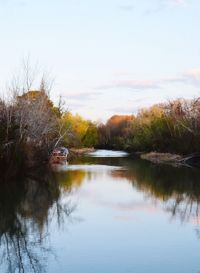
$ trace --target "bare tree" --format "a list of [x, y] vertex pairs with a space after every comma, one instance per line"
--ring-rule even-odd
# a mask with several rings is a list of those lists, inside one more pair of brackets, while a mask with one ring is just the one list
[[[37, 68], [32, 69], [30, 65], [30, 61], [29, 58], [23, 61], [22, 70], [22, 75], [14, 77], [9, 87], [9, 91], [11, 95], [11, 100], [7, 101], [0, 101], [0, 130], [2, 130], [2, 140], [0, 143], [0, 150], [5, 147], [9, 148], [12, 143], [12, 149], [24, 146], [23, 147], [23, 151], [26, 155], [27, 159], [31, 157], [32, 162], [35, 155], [41, 153], [41, 159], [49, 156], [54, 148], [62, 142], [69, 132], [69, 128], [65, 128], [61, 121], [62, 118], [63, 104], [62, 100], [60, 99], [58, 107], [55, 107], [49, 97], [53, 81], [48, 79], [47, 75], [43, 74], [42, 75], [39, 80], [36, 80]], [[37, 87], [34, 90], [33, 86], [37, 83]]]

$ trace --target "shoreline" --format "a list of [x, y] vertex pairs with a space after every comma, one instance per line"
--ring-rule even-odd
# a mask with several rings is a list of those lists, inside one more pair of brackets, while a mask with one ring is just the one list
[[[174, 167], [184, 167], [182, 166], [189, 167], [195, 167], [200, 168], [200, 154], [196, 153], [195, 154], [183, 155], [166, 152], [165, 153], [159, 152], [153, 151], [155, 152], [140, 152], [130, 153], [130, 151], [127, 152], [131, 155], [135, 154], [141, 158], [141, 159], [146, 160], [155, 164], [161, 164], [170, 165]], [[69, 161], [76, 159], [76, 158], [88, 153], [93, 152], [96, 150], [93, 146], [92, 148], [73, 148], [69, 149]]]
[[193, 167], [200, 168], [200, 154], [197, 153], [183, 156], [183, 155], [168, 153], [150, 152], [148, 153], [142, 153], [140, 156], [141, 159], [147, 160], [153, 163], [158, 164], [164, 164], [171, 165], [175, 167], [182, 167], [180, 166]]
[[153, 163], [158, 164], [166, 164], [176, 166], [176, 167], [185, 165], [187, 165], [183, 163], [184, 159], [185, 158], [181, 155], [169, 153], [168, 153], [151, 152], [147, 153], [142, 153], [140, 156], [141, 159], [147, 160]]
[[69, 151], [69, 160], [71, 160], [75, 158], [83, 155], [90, 152], [94, 152], [95, 150], [95, 148], [70, 148]]

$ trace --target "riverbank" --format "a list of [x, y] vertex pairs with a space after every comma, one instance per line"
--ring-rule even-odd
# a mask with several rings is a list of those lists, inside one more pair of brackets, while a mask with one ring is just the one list
[[171, 165], [176, 167], [183, 166], [193, 167], [200, 168], [200, 155], [199, 153], [195, 153], [188, 155], [182, 155], [167, 153], [149, 152], [151, 153], [145, 153], [140, 155], [141, 158], [152, 162], [158, 164], [166, 164]]
[[69, 150], [69, 154], [68, 159], [71, 160], [75, 158], [83, 155], [87, 153], [93, 152], [96, 150], [93, 148], [72, 148], [70, 149]]
[[145, 153], [140, 155], [141, 158], [152, 162], [158, 164], [167, 164], [175, 166], [179, 166], [184, 165], [184, 157], [180, 155], [176, 154], [167, 153], [149, 152], [151, 153]]

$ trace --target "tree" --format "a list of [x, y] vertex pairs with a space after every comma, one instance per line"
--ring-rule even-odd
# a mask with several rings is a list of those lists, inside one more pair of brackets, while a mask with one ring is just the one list
[[98, 143], [98, 134], [96, 125], [92, 123], [90, 123], [88, 128], [83, 138], [83, 145], [86, 147], [95, 147]]

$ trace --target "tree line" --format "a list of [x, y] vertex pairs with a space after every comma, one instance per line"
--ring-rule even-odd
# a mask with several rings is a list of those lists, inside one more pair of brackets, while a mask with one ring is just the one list
[[70, 148], [71, 147], [79, 148], [84, 147], [90, 147], [112, 149], [122, 149], [135, 152], [151, 151], [170, 152], [183, 154], [199, 152], [200, 146], [200, 99], [187, 100], [181, 99], [162, 104], [158, 104], [146, 109], [141, 109], [136, 116], [130, 115], [114, 115], [104, 124], [95, 123], [82, 117], [77, 114], [75, 115], [68, 111], [64, 111], [59, 103], [58, 107], [54, 105], [43, 85], [37, 90], [24, 92], [23, 94], [14, 96], [10, 102], [0, 99], [0, 159], [3, 163], [12, 167], [12, 164], [22, 164], [26, 162], [30, 164], [47, 160], [55, 147], [62, 145]]
[[80, 148], [85, 147], [90, 147], [112, 149], [121, 149], [136, 152], [151, 151], [168, 152], [184, 154], [192, 153], [200, 151], [200, 99], [186, 100], [180, 99], [156, 105], [139, 111], [137, 115], [114, 115], [105, 123], [96, 123], [85, 119], [77, 114], [75, 115], [64, 109], [61, 99], [56, 107], [50, 98], [50, 86], [45, 77], [41, 77], [37, 88], [33, 88], [33, 81], [29, 73], [28, 67], [25, 67], [24, 80], [20, 82], [15, 79], [8, 91], [10, 99], [0, 98], [0, 168], [5, 169], [11, 168], [14, 175], [15, 166], [20, 167], [33, 166], [42, 162], [47, 161], [52, 152], [56, 147], [61, 146]]
[[179, 99], [165, 103], [155, 105], [145, 109], [140, 110], [136, 116], [112, 116], [105, 125], [98, 126], [99, 143], [98, 143], [99, 147], [103, 147], [129, 150], [135, 152], [151, 151], [166, 152], [184, 154], [200, 152], [200, 98], [189, 100]]

